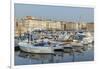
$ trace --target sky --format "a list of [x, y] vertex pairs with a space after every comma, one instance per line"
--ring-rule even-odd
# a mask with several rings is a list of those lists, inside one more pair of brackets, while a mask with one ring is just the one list
[[21, 18], [25, 16], [29, 16], [42, 17], [43, 18], [55, 20], [68, 21], [83, 22], [94, 22], [94, 8], [79, 7], [64, 6], [54, 6], [50, 5], [52, 6], [48, 5], [43, 5], [29, 4], [21, 4], [15, 3], [14, 7], [15, 13], [15, 17], [17, 18]]

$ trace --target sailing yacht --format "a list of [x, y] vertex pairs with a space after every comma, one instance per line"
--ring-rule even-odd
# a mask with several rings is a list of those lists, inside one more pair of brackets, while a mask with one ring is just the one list
[[54, 53], [54, 51], [52, 47], [44, 43], [39, 43], [35, 44], [24, 42], [20, 42], [19, 45], [20, 49], [23, 51], [31, 53]]

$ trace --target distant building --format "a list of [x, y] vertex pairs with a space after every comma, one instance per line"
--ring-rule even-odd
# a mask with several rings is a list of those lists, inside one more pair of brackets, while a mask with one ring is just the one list
[[81, 30], [88, 31], [94, 31], [94, 23], [82, 23], [84, 22], [79, 23], [71, 22], [61, 21], [51, 20], [39, 18], [30, 16], [27, 16], [19, 20], [15, 20], [15, 36], [19, 36], [20, 34], [24, 34], [25, 32], [30, 31], [30, 32], [35, 29], [37, 28], [41, 29], [50, 30], [60, 30], [73, 31], [77, 31]]
[[87, 25], [87, 31], [94, 31], [94, 23], [90, 22], [92, 23], [87, 23], [86, 27]]

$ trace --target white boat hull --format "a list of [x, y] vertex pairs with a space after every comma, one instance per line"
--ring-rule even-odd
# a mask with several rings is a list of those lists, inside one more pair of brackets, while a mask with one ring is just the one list
[[39, 47], [41, 46], [37, 47], [33, 46], [26, 44], [28, 45], [23, 45], [19, 44], [20, 49], [23, 51], [33, 53], [54, 53], [54, 51], [52, 47]]
[[72, 46], [81, 47], [84, 45], [81, 43], [72, 42], [71, 44]]
[[82, 42], [84, 44], [91, 44], [94, 40], [94, 38], [92, 37], [87, 37], [89, 38], [84, 38]]

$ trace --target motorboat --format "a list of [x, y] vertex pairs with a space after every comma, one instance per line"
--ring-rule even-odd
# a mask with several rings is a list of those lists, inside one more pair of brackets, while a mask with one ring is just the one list
[[82, 47], [83, 45], [80, 41], [76, 40], [73, 40], [73, 42], [71, 42], [71, 45], [74, 47]]
[[81, 43], [86, 44], [90, 44], [94, 42], [94, 38], [92, 37], [87, 37], [83, 38], [83, 39]]
[[86, 44], [90, 44], [94, 42], [94, 38], [93, 35], [92, 35], [88, 32], [86, 35], [86, 37], [84, 37], [81, 43]]
[[77, 35], [81, 36], [85, 36], [86, 34], [84, 32], [80, 31], [81, 32], [77, 32]]

